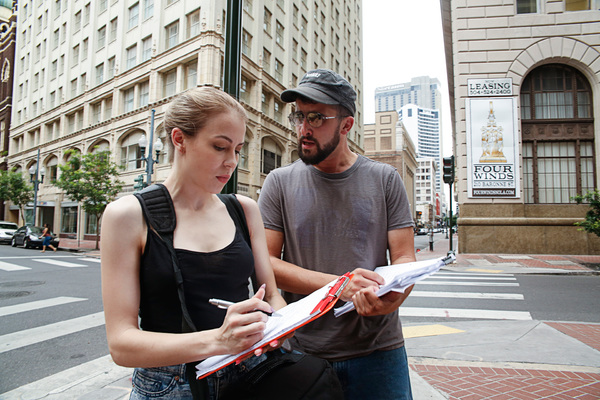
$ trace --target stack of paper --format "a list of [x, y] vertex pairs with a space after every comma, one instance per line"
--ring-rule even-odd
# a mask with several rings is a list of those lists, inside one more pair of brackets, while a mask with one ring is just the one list
[[247, 354], [292, 331], [296, 328], [301, 326], [315, 316], [312, 312], [317, 305], [325, 296], [329, 289], [336, 281], [332, 281], [331, 283], [319, 289], [307, 296], [276, 311], [279, 316], [269, 317], [266, 326], [263, 339], [244, 351], [235, 355], [231, 355], [213, 356], [203, 361], [197, 365], [197, 378], [199, 379], [210, 374], [231, 363], [242, 356]]
[[[429, 260], [378, 267], [374, 271], [383, 277], [385, 282], [376, 293], [380, 297], [392, 291], [403, 293], [408, 287], [419, 281], [426, 278], [437, 271], [443, 266], [454, 261], [456, 257], [452, 254], [445, 257]], [[341, 307], [334, 309], [334, 315], [337, 317], [355, 309], [353, 302], [348, 302]]]

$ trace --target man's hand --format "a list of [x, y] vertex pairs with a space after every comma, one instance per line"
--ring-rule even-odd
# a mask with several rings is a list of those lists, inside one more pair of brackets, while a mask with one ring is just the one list
[[408, 296], [414, 287], [414, 285], [406, 289], [404, 293], [401, 293], [392, 291], [379, 298], [376, 294], [377, 288], [371, 287], [361, 290], [353, 295], [352, 300], [359, 315], [364, 316], [369, 316], [384, 315], [396, 311]]
[[379, 286], [384, 284], [385, 280], [378, 274], [370, 270], [358, 268], [353, 271], [354, 277], [350, 281], [341, 294], [340, 299], [344, 301], [351, 301], [354, 295], [360, 291], [371, 287], [375, 292], [379, 287]]

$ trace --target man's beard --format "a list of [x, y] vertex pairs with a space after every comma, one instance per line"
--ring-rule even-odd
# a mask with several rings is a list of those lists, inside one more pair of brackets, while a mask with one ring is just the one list
[[316, 152], [313, 154], [305, 153], [302, 147], [302, 142], [305, 138], [304, 136], [300, 137], [298, 141], [298, 151], [300, 159], [307, 165], [316, 165], [320, 163], [326, 159], [337, 147], [340, 141], [340, 136], [339, 125], [336, 129], [336, 133], [332, 139], [321, 148], [320, 143], [313, 138], [308, 139], [312, 141], [315, 145]]

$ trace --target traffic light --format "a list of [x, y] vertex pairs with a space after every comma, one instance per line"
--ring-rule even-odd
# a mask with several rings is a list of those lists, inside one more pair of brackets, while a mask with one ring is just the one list
[[455, 178], [454, 165], [454, 156], [449, 156], [451, 157], [447, 157], [443, 158], [443, 178], [444, 182], [448, 184], [452, 184], [453, 183]]
[[145, 175], [141, 174], [139, 176], [134, 179], [135, 183], [134, 186], [134, 190], [137, 191], [144, 189], [147, 186], [145, 182], [144, 181], [144, 176]]

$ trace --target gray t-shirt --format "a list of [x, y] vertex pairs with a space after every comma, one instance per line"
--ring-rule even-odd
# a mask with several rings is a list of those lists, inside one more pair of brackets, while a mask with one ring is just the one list
[[[265, 180], [258, 203], [267, 229], [285, 232], [283, 259], [307, 269], [339, 275], [359, 267], [372, 270], [378, 266], [387, 265], [387, 231], [414, 226], [405, 189], [399, 175], [392, 166], [371, 160], [361, 155], [347, 171], [336, 174], [327, 174], [299, 160], [290, 165], [272, 171]], [[366, 355], [375, 350], [394, 349], [402, 346], [404, 342], [398, 313], [394, 312], [384, 316], [361, 317], [354, 311], [337, 318], [330, 312], [296, 331], [294, 346], [300, 350], [334, 361]], [[294, 302], [304, 296], [284, 292], [285, 301]]]

